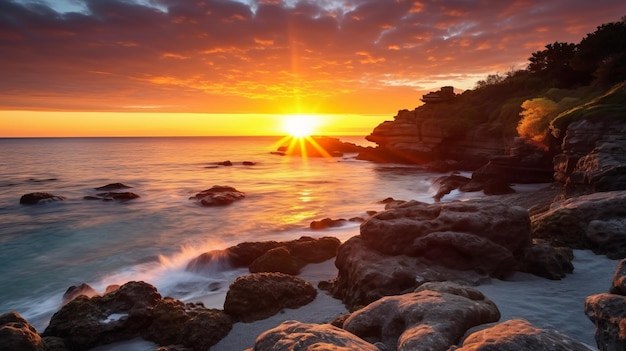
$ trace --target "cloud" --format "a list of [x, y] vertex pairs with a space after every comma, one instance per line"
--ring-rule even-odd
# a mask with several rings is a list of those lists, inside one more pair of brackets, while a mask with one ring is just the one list
[[[626, 13], [626, 4], [621, 0], [559, 0], [548, 2], [533, 0], [498, 1], [494, 0], [344, 0], [261, 1], [253, 0], [145, 0], [141, 2], [128, 0], [85, 0], [83, 12], [65, 12], [44, 2], [5, 0], [0, 3], [0, 109], [123, 110], [130, 106], [170, 106], [163, 109], [192, 112], [324, 112], [375, 113], [414, 106], [424, 91], [446, 84], [467, 88], [487, 74], [523, 68], [531, 53], [554, 41], [577, 42], [600, 24], [617, 20]], [[368, 104], [355, 103], [360, 95]]]

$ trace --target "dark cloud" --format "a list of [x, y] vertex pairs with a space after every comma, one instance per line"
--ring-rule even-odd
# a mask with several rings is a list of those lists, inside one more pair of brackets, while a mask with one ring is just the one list
[[[423, 91], [447, 83], [467, 88], [487, 74], [522, 68], [531, 53], [554, 41], [577, 42], [602, 23], [619, 20], [626, 12], [624, 0], [558, 0], [554, 1], [438, 0], [311, 0], [303, 1], [153, 0], [140, 3], [129, 0], [85, 0], [83, 12], [62, 13], [43, 2], [0, 1], [0, 109], [67, 109], [124, 110], [126, 106], [152, 105], [171, 106], [171, 110], [213, 112], [270, 112], [299, 107], [320, 112], [386, 112], [413, 106]], [[364, 111], [365, 107], [380, 106], [378, 111]], [[356, 104], [360, 95], [368, 104]], [[378, 93], [381, 101], [371, 102]]]

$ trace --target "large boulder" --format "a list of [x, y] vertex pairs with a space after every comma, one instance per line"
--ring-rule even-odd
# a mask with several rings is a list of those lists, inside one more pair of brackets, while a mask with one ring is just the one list
[[144, 338], [155, 342], [161, 345], [183, 345], [194, 350], [202, 351], [207, 350], [227, 335], [232, 328], [232, 319], [221, 310], [205, 308], [202, 304], [186, 303], [167, 297], [157, 303], [153, 310], [153, 323], [141, 334]]
[[224, 304], [224, 311], [236, 321], [250, 322], [267, 318], [277, 313], [284, 308], [297, 308], [312, 302], [317, 295], [317, 290], [308, 282], [296, 277], [281, 273], [255, 273], [237, 278], [229, 287]]
[[0, 315], [0, 351], [45, 351], [46, 348], [42, 339], [34, 327], [23, 318], [16, 312], [9, 312], [4, 314]]
[[463, 342], [462, 346], [458, 347], [451, 347], [449, 351], [486, 351], [490, 350], [507, 351], [532, 350], [559, 351], [592, 351], [592, 348], [561, 333], [553, 330], [544, 330], [536, 327], [524, 320], [518, 319], [506, 321], [470, 334]]
[[101, 296], [88, 297], [83, 295], [77, 297], [65, 305], [53, 315], [49, 324], [41, 336], [59, 337], [63, 338], [70, 349], [77, 350], [86, 350], [93, 347], [131, 338], [140, 335], [141, 331], [148, 327], [152, 321], [152, 310], [161, 299], [161, 295], [157, 291], [155, 287], [144, 282], [130, 282], [123, 285], [114, 292]]
[[499, 321], [500, 313], [494, 303], [487, 299], [478, 291], [467, 287], [453, 286], [447, 283], [425, 285], [415, 292], [402, 295], [385, 297], [353, 313], [344, 323], [344, 329], [372, 343], [381, 342], [390, 350], [408, 351], [413, 350], [438, 350], [445, 351], [459, 339], [468, 329], [481, 324]]
[[209, 207], [212, 206], [222, 206], [230, 204], [245, 197], [244, 193], [230, 186], [224, 186], [216, 185], [208, 189], [203, 191], [189, 198], [191, 200], [195, 200], [198, 204]]
[[263, 333], [257, 337], [253, 350], [258, 351], [320, 350], [324, 350], [347, 351], [351, 350], [370, 351], [380, 351], [377, 347], [344, 330], [328, 324], [308, 324], [295, 321], [286, 321], [278, 326]]
[[352, 310], [377, 300], [384, 296], [401, 294], [410, 292], [422, 284], [432, 281], [453, 281], [467, 284], [476, 285], [489, 279], [486, 275], [471, 271], [460, 271], [433, 264], [419, 258], [402, 255], [395, 256], [383, 254], [367, 246], [361, 236], [354, 236], [340, 246], [335, 264], [338, 269], [338, 276], [328, 283], [320, 284], [320, 288], [329, 289], [333, 296], [342, 300]]
[[530, 232], [530, 222], [528, 213], [523, 207], [509, 206], [497, 201], [473, 200], [430, 204], [414, 201], [410, 201], [386, 211], [377, 213], [361, 224], [361, 235], [367, 246], [388, 255], [405, 255], [424, 258], [434, 263], [462, 270], [474, 270], [502, 278], [518, 268], [516, 260], [522, 256], [524, 249], [531, 245]]
[[66, 199], [65, 197], [51, 194], [46, 192], [34, 192], [23, 195], [20, 199], [20, 204], [27, 205], [41, 204], [51, 202], [58, 201], [62, 201]]
[[534, 217], [532, 221], [532, 237], [542, 239], [551, 243], [555, 246], [566, 246], [577, 249], [592, 249], [597, 253], [606, 255], [610, 258], [616, 259], [626, 257], [626, 232], [624, 228], [626, 224], [626, 191], [614, 191], [610, 192], [601, 192], [572, 198], [554, 203], [549, 211]]

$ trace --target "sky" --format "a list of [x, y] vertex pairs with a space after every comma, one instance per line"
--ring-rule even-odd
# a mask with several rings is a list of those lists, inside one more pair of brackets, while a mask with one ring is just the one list
[[282, 115], [321, 114], [329, 116], [322, 131], [337, 135], [350, 130], [365, 134], [383, 120], [392, 118], [398, 110], [416, 108], [422, 94], [450, 84], [459, 91], [473, 88], [476, 82], [490, 74], [524, 69], [531, 54], [556, 41], [576, 43], [603, 23], [618, 21], [626, 12], [626, 0], [451, 0], [87, 0], [1, 0], [0, 5], [0, 136], [151, 135], [166, 135], [249, 134], [280, 133], [278, 122]]

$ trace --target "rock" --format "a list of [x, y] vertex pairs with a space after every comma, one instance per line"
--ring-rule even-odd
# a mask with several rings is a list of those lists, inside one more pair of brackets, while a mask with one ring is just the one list
[[559, 280], [565, 277], [567, 273], [572, 273], [574, 269], [572, 262], [573, 258], [573, 253], [572, 249], [563, 247], [555, 248], [548, 244], [536, 244], [526, 249], [524, 253], [524, 266], [523, 271], [546, 278], [554, 280]]
[[161, 298], [155, 287], [143, 282], [130, 282], [123, 285], [117, 290], [103, 296], [95, 296], [90, 298], [86, 296], [79, 296], [65, 305], [53, 315], [49, 324], [42, 336], [47, 337], [62, 337], [70, 350], [86, 350], [93, 347], [132, 338], [138, 336], [143, 330], [149, 326], [152, 320], [151, 314], [154, 307]]
[[609, 292], [613, 294], [624, 295], [626, 296], [626, 259], [622, 259], [618, 264], [616, 268], [613, 278], [611, 287]]
[[89, 195], [84, 197], [85, 200], [92, 200], [113, 201], [127, 201], [135, 199], [141, 197], [133, 192], [102, 192], [104, 193], [99, 193], [95, 195]]
[[483, 190], [484, 194], [489, 195], [497, 195], [510, 194], [515, 193], [515, 189], [511, 188], [508, 182], [504, 180], [496, 179], [491, 180], [487, 181], [483, 184]]
[[568, 197], [591, 192], [606, 191], [626, 190], [626, 137], [626, 124], [621, 117], [607, 118], [585, 119], [572, 122], [567, 126], [561, 147], [562, 153], [554, 158], [555, 179], [565, 184], [566, 196]]
[[380, 351], [377, 347], [344, 330], [328, 324], [308, 324], [295, 321], [285, 321], [278, 326], [263, 333], [257, 337], [254, 347], [254, 351], [305, 350], [341, 350]]
[[590, 296], [586, 298], [584, 309], [586, 315], [595, 324], [595, 337], [598, 348], [602, 351], [609, 351], [626, 350], [626, 296], [605, 293]]
[[310, 229], [315, 230], [321, 230], [333, 227], [339, 227], [344, 225], [346, 221], [345, 219], [338, 219], [324, 218], [324, 219], [317, 221], [312, 221], [310, 224]]
[[516, 138], [513, 142], [508, 155], [501, 155], [490, 157], [489, 162], [485, 165], [474, 171], [472, 175], [472, 181], [486, 183], [494, 181], [501, 184], [516, 183], [526, 184], [529, 183], [548, 183], [553, 181], [553, 153], [540, 148], [534, 144], [528, 143], [523, 138]]
[[186, 303], [167, 297], [158, 302], [153, 310], [153, 323], [141, 334], [144, 338], [155, 342], [161, 345], [182, 345], [193, 350], [207, 350], [227, 335], [232, 328], [231, 318], [221, 310], [205, 308], [202, 304]]
[[480, 271], [497, 277], [503, 277], [516, 269], [516, 258], [521, 257], [523, 250], [531, 245], [530, 234], [530, 221], [527, 211], [521, 207], [509, 206], [497, 201], [471, 200], [429, 204], [411, 201], [387, 211], [381, 212], [371, 217], [361, 225], [361, 235], [367, 246], [388, 255], [405, 255], [424, 258], [436, 264], [441, 264], [455, 269]]
[[242, 165], [247, 166], [252, 166], [256, 165], [256, 163], [251, 161], [244, 161], [243, 160]]
[[418, 257], [412, 257], [405, 255], [392, 256], [383, 254], [367, 246], [361, 236], [354, 236], [339, 247], [335, 264], [338, 269], [338, 276], [327, 284], [320, 284], [320, 288], [324, 287], [330, 291], [333, 296], [340, 299], [352, 310], [377, 300], [384, 296], [401, 294], [411, 292], [424, 283], [432, 281], [450, 281], [474, 285], [487, 280], [487, 276], [471, 271], [458, 271], [427, 262]]
[[446, 121], [450, 118], [449, 110], [444, 105], [430, 104], [421, 106], [412, 111], [406, 110], [399, 110], [393, 121], [385, 121], [376, 127], [366, 139], [379, 145], [374, 149], [369, 149], [360, 153], [358, 158], [375, 162], [409, 163], [416, 164], [432, 164], [436, 161], [445, 160], [449, 163], [453, 162], [468, 169], [474, 169], [487, 162], [492, 155], [499, 155], [503, 154], [508, 142], [503, 136], [503, 126], [496, 123], [475, 125], [470, 128], [458, 128], [458, 123]]
[[301, 267], [292, 257], [289, 250], [284, 245], [270, 250], [258, 258], [250, 264], [249, 270], [251, 273], [270, 272], [277, 272], [291, 275], [295, 275], [299, 274]]
[[239, 191], [232, 187], [228, 186], [222, 186], [216, 185], [208, 189], [203, 191], [191, 197], [190, 196], [190, 200], [195, 200], [203, 206], [221, 206], [230, 204], [245, 197], [244, 193]]
[[299, 278], [280, 273], [255, 273], [237, 278], [229, 287], [224, 304], [224, 311], [236, 321], [250, 322], [267, 318], [277, 313], [284, 308], [297, 308], [307, 304], [314, 300], [318, 291], [309, 283]]
[[91, 286], [85, 283], [80, 284], [82, 285], [76, 286], [70, 286], [66, 291], [63, 296], [63, 300], [62, 304], [64, 305], [78, 296], [83, 295], [90, 297], [94, 296], [98, 294]]
[[65, 197], [44, 192], [33, 192], [35, 193], [30, 193], [23, 195], [20, 199], [20, 204], [27, 205], [32, 205], [41, 203], [45, 203], [57, 201], [62, 201], [67, 199]]
[[358, 153], [363, 151], [367, 148], [352, 143], [344, 142], [337, 138], [321, 136], [313, 136], [302, 139], [302, 142], [299, 142], [294, 139], [290, 140], [289, 145], [280, 146], [277, 150], [270, 153], [278, 155], [290, 155], [312, 157], [341, 157], [345, 153]]
[[34, 327], [23, 318], [16, 312], [10, 312], [0, 315], [0, 351], [46, 351], [46, 348], [42, 339]]
[[115, 183], [107, 184], [107, 185], [95, 188], [95, 190], [104, 191], [120, 190], [121, 189], [131, 188], [133, 187], [117, 182], [119, 183]]
[[452, 347], [449, 351], [485, 351], [489, 350], [508, 351], [531, 350], [570, 351], [592, 351], [592, 348], [559, 332], [551, 330], [543, 330], [536, 327], [524, 320], [519, 319], [515, 319], [500, 323], [488, 328], [473, 333], [466, 338], [461, 347]]
[[233, 163], [231, 161], [227, 160], [225, 161], [216, 163], [218, 164], [216, 165], [225, 166], [233, 166]]
[[[487, 299], [479, 292], [473, 289], [459, 286], [452, 290], [448, 283], [443, 292], [432, 290], [420, 290], [415, 292], [397, 296], [387, 296], [353, 313], [345, 322], [343, 328], [348, 331], [372, 343], [381, 342], [390, 350], [408, 351], [413, 350], [438, 350], [445, 351], [461, 337], [469, 329], [474, 326], [499, 320], [501, 314], [494, 303]], [[459, 292], [455, 294], [450, 292]]]
[[212, 273], [215, 269], [220, 270], [231, 267], [248, 267], [252, 265], [254, 261], [258, 259], [269, 251], [279, 247], [286, 247], [298, 270], [308, 263], [319, 263], [327, 260], [335, 256], [340, 243], [339, 239], [332, 237], [323, 237], [316, 239], [307, 236], [303, 236], [295, 240], [283, 242], [270, 241], [262, 242], [245, 242], [229, 248], [205, 253], [191, 260], [188, 264], [186, 269], [190, 271], [199, 272], [206, 270]]
[[614, 191], [610, 192], [602, 192], [576, 197], [553, 203], [550, 210], [540, 215], [533, 217], [532, 224], [532, 237], [548, 241], [554, 246], [565, 246], [577, 249], [592, 249], [599, 254], [604, 254], [611, 259], [620, 259], [626, 257], [626, 232], [623, 228], [626, 223], [626, 191]]
[[470, 182], [469, 178], [454, 174], [453, 175], [443, 176], [438, 178], [433, 181], [433, 185], [438, 185], [439, 187], [437, 193], [433, 197], [438, 203], [444, 196], [448, 194], [452, 191], [460, 188], [464, 186]]

